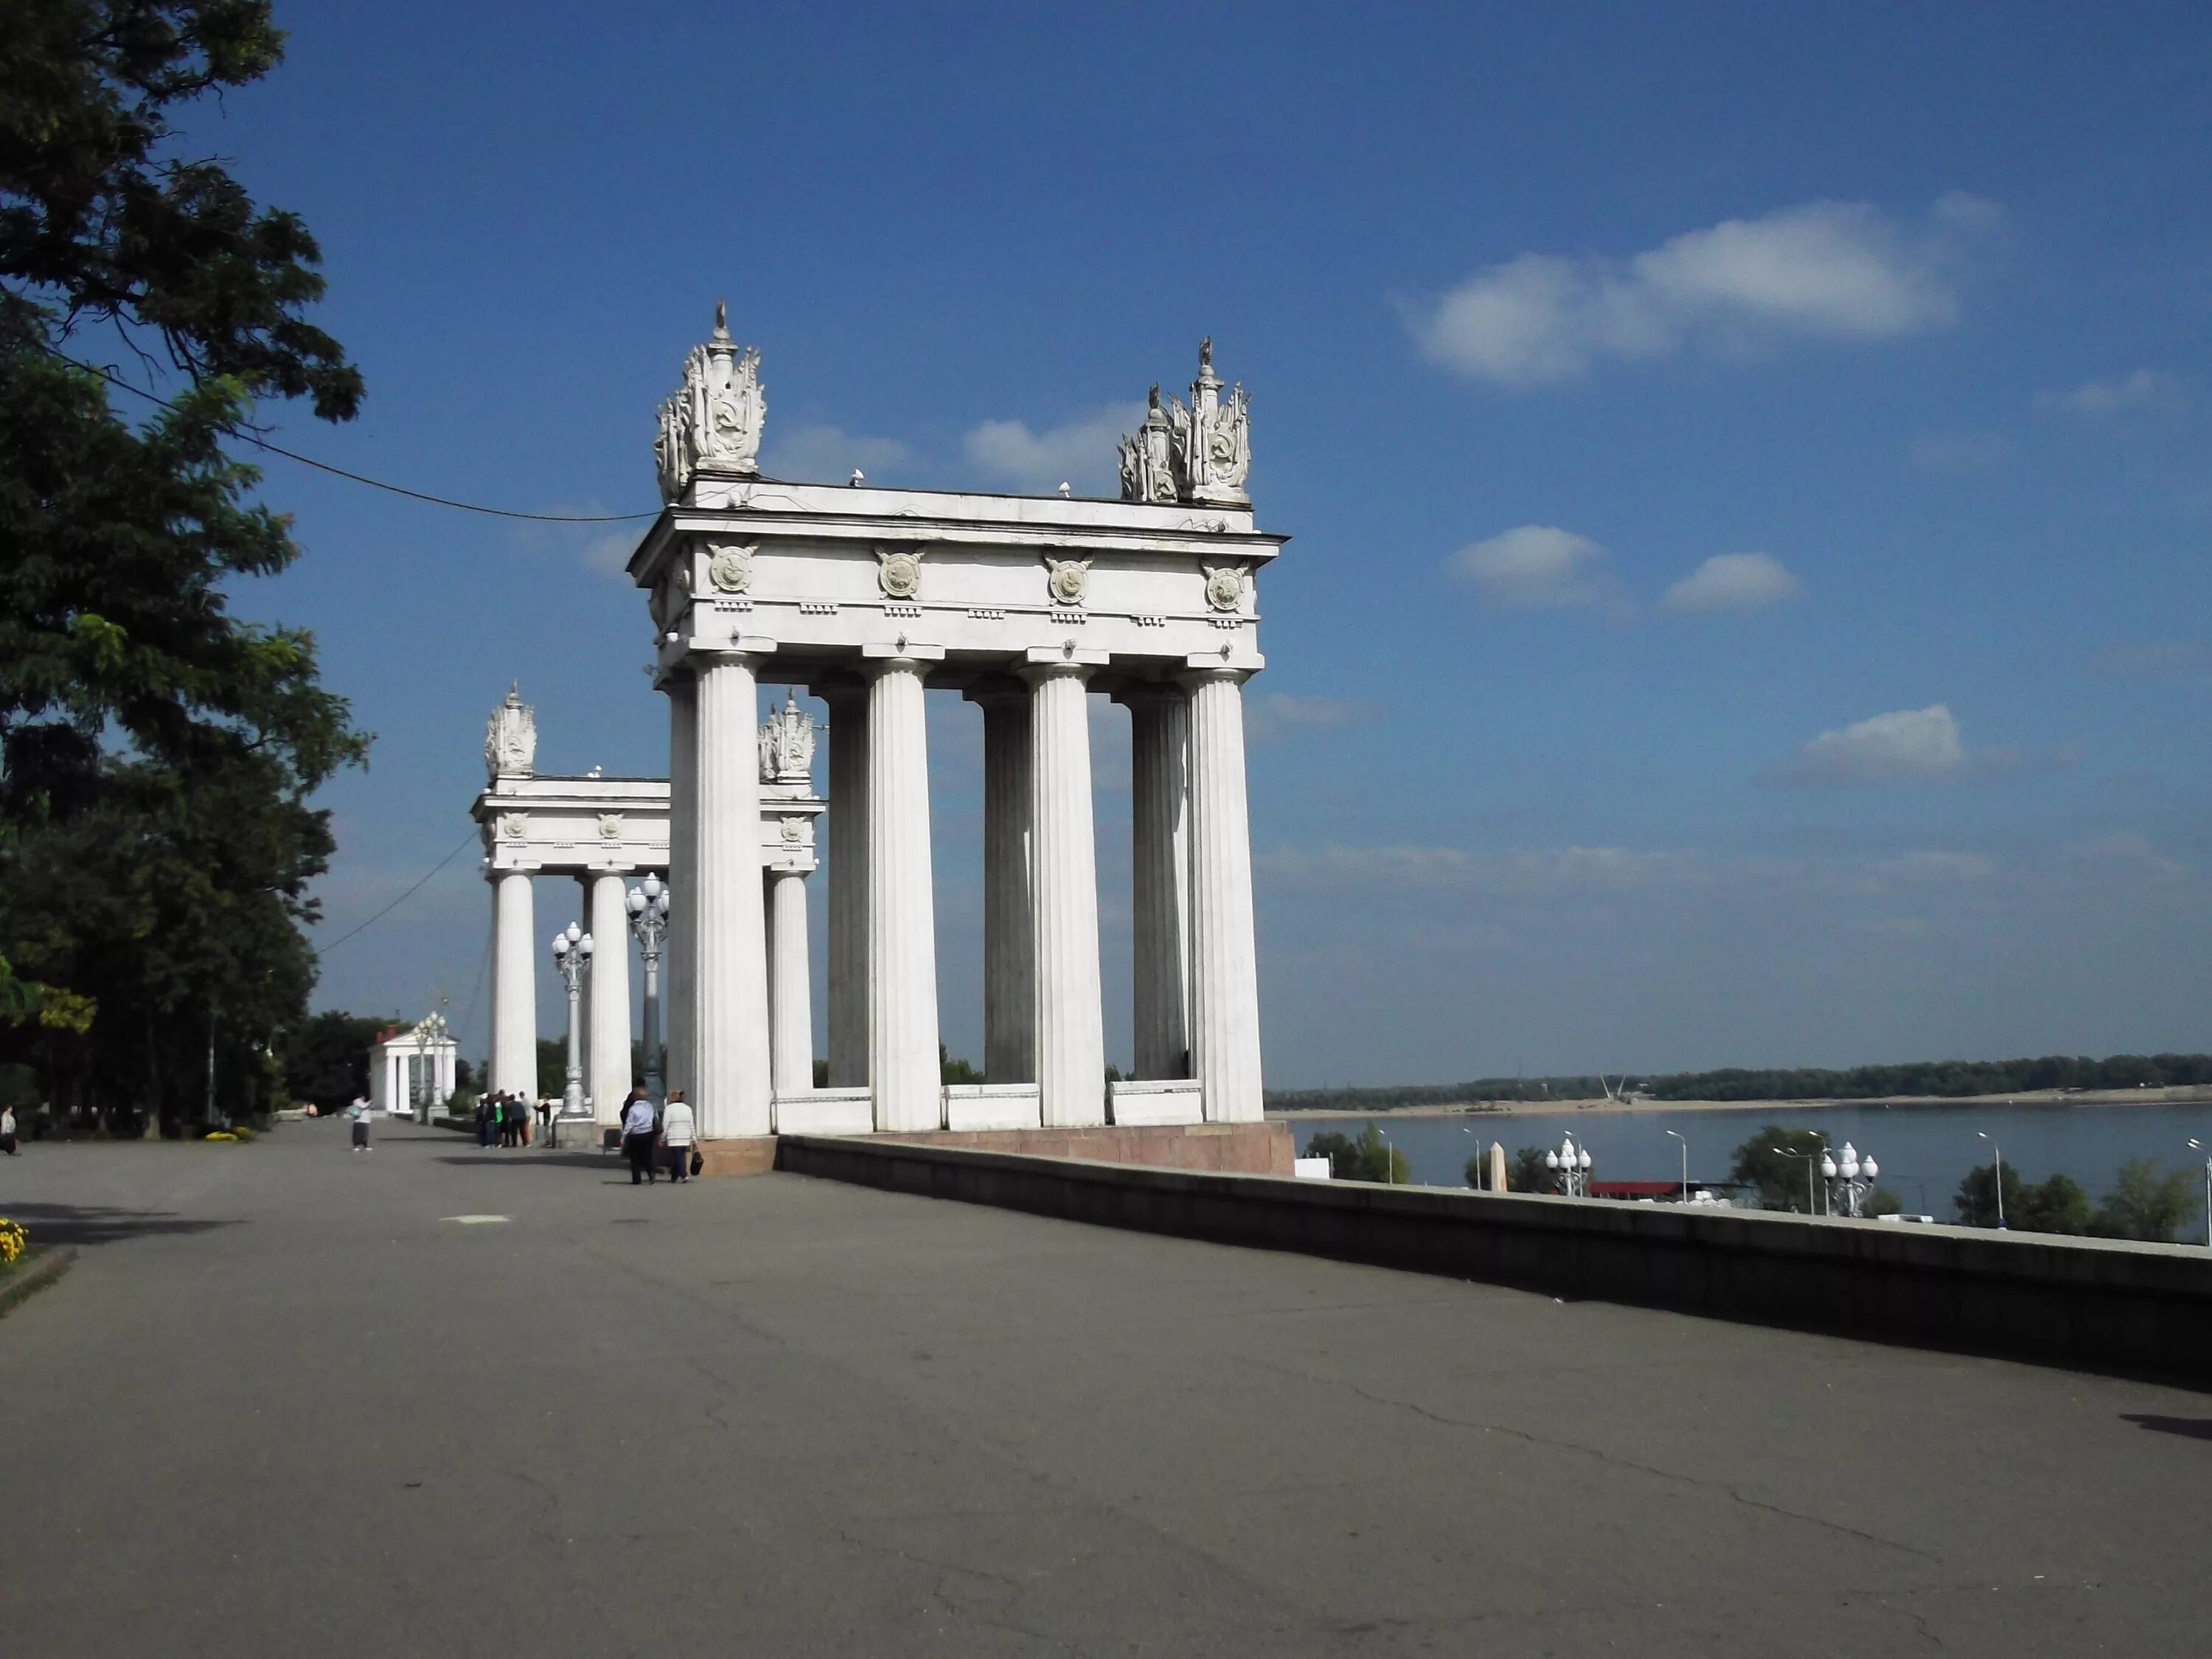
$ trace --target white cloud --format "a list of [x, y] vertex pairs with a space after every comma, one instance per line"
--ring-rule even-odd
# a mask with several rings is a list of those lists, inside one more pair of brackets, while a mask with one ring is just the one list
[[1580, 891], [1608, 893], [1702, 884], [1710, 878], [1706, 865], [1695, 854], [1607, 847], [1569, 847], [1492, 854], [1453, 847], [1396, 845], [1356, 847], [1332, 844], [1313, 848], [1279, 848], [1261, 856], [1258, 863], [1266, 872], [1308, 890], [1380, 888], [1468, 890], [1525, 897]]
[[2135, 410], [2178, 408], [2185, 400], [2179, 382], [2169, 374], [2147, 368], [2139, 368], [2124, 376], [2107, 380], [2092, 380], [2068, 392], [2039, 393], [2035, 400], [2038, 409], [2093, 420], [2106, 420]]
[[1782, 781], [1814, 784], [1853, 784], [1940, 780], [1957, 775], [1967, 765], [1968, 757], [1955, 720], [1947, 705], [1938, 704], [1923, 709], [1883, 714], [1838, 730], [1826, 731], [1805, 744], [1779, 775]]
[[1925, 471], [1953, 474], [1963, 474], [1989, 471], [2003, 464], [2012, 453], [2012, 440], [2000, 432], [1974, 430], [1927, 431], [1914, 437], [1908, 454], [1913, 465]]
[[1445, 569], [1454, 580], [1474, 587], [1496, 604], [1529, 607], [1565, 607], [1610, 602], [1613, 590], [1600, 572], [1607, 554], [1595, 541], [1556, 526], [1522, 526], [1462, 548], [1446, 562]]
[[1247, 741], [1255, 744], [1281, 741], [1303, 733], [1338, 729], [1380, 718], [1383, 711], [1376, 704], [1364, 700], [1260, 692], [1245, 697], [1244, 714]]
[[1408, 320], [1419, 347], [1432, 362], [1477, 380], [1520, 387], [1579, 376], [1600, 359], [1650, 359], [1686, 349], [1743, 350], [1789, 337], [1879, 340], [1948, 325], [1959, 311], [1952, 273], [1967, 241], [1990, 229], [2000, 216], [1995, 205], [1960, 195], [1942, 198], [1920, 227], [1903, 227], [1872, 204], [1817, 202], [1686, 233], [1625, 260], [1528, 253], [1480, 271], [1431, 304], [1410, 309]]
[[1107, 494], [1118, 482], [1117, 441], [1121, 434], [1134, 430], [1144, 417], [1144, 405], [1131, 403], [1109, 405], [1088, 416], [1036, 433], [1019, 420], [985, 421], [966, 433], [962, 445], [969, 465], [989, 481], [1022, 490], [1049, 491], [1066, 480], [1080, 494]]
[[797, 427], [770, 440], [762, 468], [769, 477], [799, 482], [846, 483], [855, 466], [874, 477], [878, 472], [891, 473], [909, 465], [914, 458], [908, 447], [900, 441], [848, 434], [833, 424], [817, 423]]
[[1668, 589], [1662, 601], [1663, 608], [1678, 613], [1755, 610], [1795, 597], [1801, 586], [1796, 578], [1775, 559], [1762, 552], [1714, 555]]

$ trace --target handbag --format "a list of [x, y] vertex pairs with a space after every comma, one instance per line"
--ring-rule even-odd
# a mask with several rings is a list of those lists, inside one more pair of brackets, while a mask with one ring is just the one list
[[702, 1174], [704, 1165], [703, 1156], [695, 1145], [690, 1152], [688, 1167], [690, 1176], [697, 1176]]

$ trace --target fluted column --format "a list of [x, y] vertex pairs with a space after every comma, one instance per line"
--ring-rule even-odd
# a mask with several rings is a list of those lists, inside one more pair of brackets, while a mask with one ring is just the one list
[[1106, 1115], [1098, 919], [1086, 686], [1094, 665], [1056, 655], [1024, 670], [1032, 687], [1030, 785], [1030, 885], [1036, 1016], [1035, 1061], [1044, 1127], [1103, 1124]]
[[867, 946], [870, 916], [867, 899], [868, 690], [864, 685], [818, 689], [829, 707], [828, 817], [828, 1083], [834, 1087], [857, 1087], [867, 1085], [869, 1037]]
[[1209, 1121], [1258, 1121], [1263, 1112], [1251, 866], [1241, 691], [1245, 670], [1198, 667], [1183, 678], [1190, 691], [1189, 736], [1192, 944], [1193, 1070], [1201, 1084], [1204, 1116]]
[[1030, 879], [1030, 692], [1022, 685], [1007, 684], [967, 693], [981, 708], [984, 722], [984, 1075], [992, 1085], [1036, 1081], [1036, 1000]]
[[1179, 685], [1146, 685], [1121, 694], [1132, 717], [1132, 806], [1134, 1075], [1142, 1079], [1178, 1079], [1190, 1076], [1189, 989], [1188, 697]]
[[534, 896], [531, 875], [523, 872], [505, 872], [494, 876], [493, 988], [490, 1088], [537, 1097], [537, 1032]]
[[768, 876], [773, 1085], [777, 1097], [803, 1094], [812, 1090], [812, 1034], [805, 873], [796, 871], [776, 871]]
[[589, 878], [588, 927], [595, 943], [589, 978], [588, 1025], [590, 1038], [588, 1082], [597, 1123], [609, 1127], [618, 1123], [622, 1105], [632, 1084], [629, 947], [624, 878], [620, 873], [602, 872]]
[[690, 901], [678, 889], [675, 907], [690, 910], [694, 933], [692, 1066], [690, 1094], [702, 1137], [764, 1134], [771, 1128], [770, 1049], [765, 931], [761, 878], [757, 682], [752, 656], [732, 652], [696, 657], [696, 768], [691, 817], [695, 867]]
[[693, 1035], [696, 1028], [694, 988], [696, 982], [692, 902], [696, 888], [696, 685], [687, 675], [665, 678], [661, 688], [670, 699], [670, 916], [661, 967], [665, 1053], [663, 1089], [685, 1091], [687, 1102], [693, 1100]]
[[910, 648], [902, 641], [897, 647], [869, 647], [874, 672], [869, 703], [867, 838], [869, 1068], [875, 1127], [880, 1130], [929, 1130], [941, 1127], [942, 1115], [923, 676], [943, 647]]

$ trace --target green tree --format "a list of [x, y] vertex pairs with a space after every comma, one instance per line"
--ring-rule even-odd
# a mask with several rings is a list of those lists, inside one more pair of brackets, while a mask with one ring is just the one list
[[325, 1113], [339, 1109], [369, 1090], [368, 1048], [382, 1030], [398, 1022], [395, 1018], [365, 1017], [333, 1010], [319, 1012], [291, 1027], [282, 1035], [277, 1052], [286, 1094], [297, 1102], [312, 1103]]
[[538, 1097], [558, 1100], [563, 1096], [566, 1085], [567, 1046], [564, 1039], [538, 1037], [536, 1045]]
[[1558, 1182], [1556, 1176], [1545, 1168], [1547, 1148], [1541, 1146], [1526, 1146], [1518, 1149], [1509, 1164], [1506, 1180], [1509, 1191], [1528, 1194], [1556, 1193]]
[[1829, 1141], [1823, 1131], [1767, 1124], [1734, 1151], [1731, 1180], [1756, 1188], [1759, 1208], [1808, 1213], [1817, 1206], [1817, 1176], [1808, 1182], [1808, 1170], [1828, 1148]]
[[2188, 1169], [2167, 1171], [2160, 1159], [2131, 1159], [2121, 1165], [2113, 1190], [2097, 1208], [2088, 1231], [2100, 1237], [2152, 1242], [2173, 1242], [2180, 1228], [2200, 1213], [2197, 1172]]
[[[2007, 1164], [2003, 1172], [2003, 1218], [2008, 1230], [2077, 1236], [2089, 1231], [2091, 1218], [2088, 1197], [2079, 1183], [2063, 1173], [2056, 1173], [2039, 1184], [2024, 1182], [2014, 1167]], [[1954, 1200], [1955, 1218], [1960, 1224], [1993, 1228], [1998, 1224], [1997, 1185], [1993, 1165], [1978, 1165], [1966, 1174]]]
[[951, 1056], [945, 1044], [939, 1042], [940, 1081], [947, 1085], [976, 1085], [985, 1082], [983, 1073], [963, 1058]]
[[1404, 1185], [1411, 1183], [1410, 1166], [1404, 1152], [1389, 1145], [1378, 1127], [1370, 1121], [1356, 1138], [1335, 1131], [1318, 1132], [1308, 1140], [1302, 1156], [1328, 1158], [1334, 1178]]
[[[173, 120], [199, 99], [258, 80], [281, 57], [282, 36], [255, 0], [8, 0], [0, 9], [0, 948], [21, 974], [88, 1013], [82, 1035], [0, 1028], [0, 1058], [35, 1063], [62, 1097], [121, 1113], [188, 1114], [204, 1096], [210, 1041], [224, 1103], [250, 1108], [275, 1085], [268, 1060], [282, 1028], [302, 1018], [315, 967], [300, 929], [317, 914], [307, 889], [331, 851], [327, 817], [304, 804], [331, 772], [366, 754], [344, 702], [319, 685], [312, 639], [301, 631], [241, 623], [228, 608], [239, 580], [281, 571], [299, 555], [283, 517], [249, 499], [259, 474], [223, 451], [260, 398], [307, 398], [320, 418], [349, 418], [362, 392], [358, 372], [302, 313], [323, 292], [316, 245], [295, 215], [258, 206], [217, 161], [194, 157]], [[116, 347], [167, 401], [137, 425], [111, 404], [109, 380], [67, 360], [98, 357]]]

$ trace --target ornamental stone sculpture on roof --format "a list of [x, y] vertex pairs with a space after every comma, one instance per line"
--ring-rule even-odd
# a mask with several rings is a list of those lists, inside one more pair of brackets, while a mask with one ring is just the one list
[[1164, 408], [1157, 383], [1152, 388], [1146, 418], [1138, 433], [1120, 441], [1121, 500], [1243, 506], [1250, 504], [1246, 485], [1250, 462], [1249, 397], [1239, 382], [1223, 395], [1223, 384], [1213, 371], [1211, 336], [1200, 342], [1199, 375], [1191, 385], [1189, 406], [1171, 397]]
[[683, 382], [661, 404], [654, 447], [664, 501], [676, 502], [696, 472], [748, 477], [758, 475], [757, 454], [765, 422], [765, 393], [758, 375], [760, 355], [756, 347], [739, 349], [727, 331], [726, 306], [718, 300], [714, 332], [707, 343], [694, 347], [685, 361]]
[[484, 751], [488, 775], [493, 781], [502, 776], [529, 775], [532, 771], [537, 738], [532, 708], [520, 700], [519, 684], [512, 683], [509, 692], [488, 720]]

